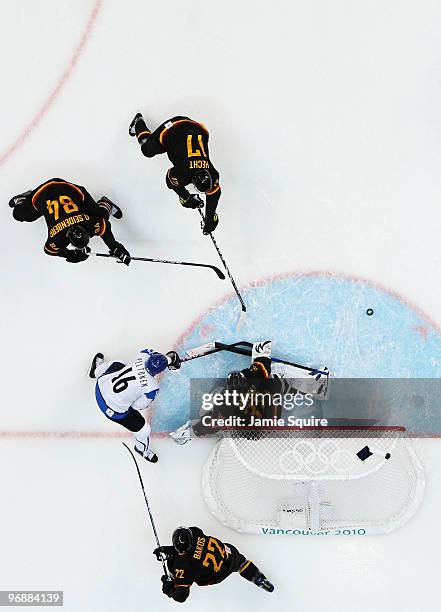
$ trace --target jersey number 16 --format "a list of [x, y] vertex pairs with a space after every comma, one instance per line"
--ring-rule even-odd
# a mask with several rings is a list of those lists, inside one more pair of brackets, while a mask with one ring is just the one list
[[111, 379], [113, 384], [113, 393], [119, 393], [125, 391], [128, 387], [130, 380], [136, 380], [136, 376], [126, 376], [125, 378], [121, 378], [125, 375], [133, 371], [131, 367], [130, 367], [121, 372], [119, 375]]

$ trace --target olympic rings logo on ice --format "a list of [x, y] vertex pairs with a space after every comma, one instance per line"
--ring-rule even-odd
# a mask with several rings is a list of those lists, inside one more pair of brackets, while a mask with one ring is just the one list
[[328, 439], [319, 442], [311, 440], [302, 440], [297, 443], [294, 448], [288, 450], [281, 454], [279, 458], [279, 464], [282, 471], [287, 474], [308, 473], [314, 476], [329, 474], [331, 471], [338, 474], [347, 473], [354, 464], [354, 453], [341, 447], [337, 440]]

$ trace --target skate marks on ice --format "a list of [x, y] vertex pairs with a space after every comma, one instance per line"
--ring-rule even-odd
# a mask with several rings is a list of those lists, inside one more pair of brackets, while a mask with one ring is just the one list
[[[425, 314], [390, 290], [365, 280], [322, 273], [305, 273], [267, 279], [248, 287], [243, 294], [248, 307], [248, 322], [238, 333], [235, 329], [237, 306], [235, 296], [230, 296], [197, 319], [178, 341], [176, 347], [179, 352], [212, 340], [235, 342], [241, 340], [272, 339], [274, 356], [315, 367], [326, 364], [334, 376], [343, 378], [432, 379], [441, 377], [441, 333]], [[156, 432], [173, 430], [188, 418], [190, 378], [223, 377], [229, 370], [247, 367], [247, 357], [222, 352], [187, 364], [174, 377], [164, 377], [153, 415], [153, 427]], [[434, 419], [433, 406], [426, 406], [426, 398], [416, 397], [415, 406], [428, 422]]]

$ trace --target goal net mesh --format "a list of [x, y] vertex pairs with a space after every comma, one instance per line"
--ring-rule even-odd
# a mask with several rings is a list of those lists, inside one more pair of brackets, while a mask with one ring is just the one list
[[415, 512], [422, 499], [424, 487], [424, 474], [411, 442], [401, 430], [397, 428], [384, 430], [366, 429], [359, 431], [344, 430], [272, 432], [233, 432], [219, 441], [205, 464], [203, 472], [203, 496], [213, 514], [224, 524], [238, 531], [253, 533], [267, 533], [270, 529], [296, 530], [337, 533], [341, 530], [364, 533], [387, 533], [404, 524]]

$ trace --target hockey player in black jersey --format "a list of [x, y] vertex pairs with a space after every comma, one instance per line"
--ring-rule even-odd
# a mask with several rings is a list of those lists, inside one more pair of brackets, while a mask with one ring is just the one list
[[85, 188], [60, 178], [55, 178], [46, 181], [34, 189], [15, 196], [10, 200], [9, 205], [13, 210], [13, 217], [18, 221], [32, 222], [43, 216], [46, 222], [48, 230], [48, 237], [44, 246], [44, 251], [47, 255], [62, 257], [69, 263], [77, 263], [88, 259], [87, 247], [90, 237], [97, 236], [101, 237], [108, 248], [111, 255], [117, 258], [127, 266], [130, 262], [130, 255], [123, 245], [114, 239], [109, 219], [111, 215], [117, 219], [122, 218], [122, 210], [103, 195], [96, 203]]
[[253, 563], [245, 558], [233, 545], [224, 543], [214, 537], [206, 535], [199, 527], [180, 527], [174, 531], [172, 538], [173, 546], [161, 546], [153, 551], [159, 561], [165, 557], [170, 576], [163, 575], [161, 579], [163, 593], [174, 600], [183, 603], [189, 596], [192, 583], [202, 586], [218, 584], [223, 581], [234, 572], [238, 572], [242, 577], [269, 592], [273, 591], [274, 587]]
[[147, 126], [142, 115], [137, 113], [131, 123], [129, 129], [129, 134], [137, 138], [144, 156], [151, 157], [161, 154], [166, 153], [173, 165], [166, 174], [166, 185], [178, 195], [181, 205], [187, 208], [197, 209], [203, 207], [203, 202], [198, 194], [190, 194], [186, 188], [188, 184], [193, 184], [195, 188], [206, 196], [205, 219], [202, 232], [207, 235], [216, 230], [219, 220], [216, 210], [221, 193], [219, 182], [219, 173], [210, 161], [208, 145], [209, 135], [207, 128], [202, 124], [185, 116], [176, 116], [164, 122], [152, 132]]

